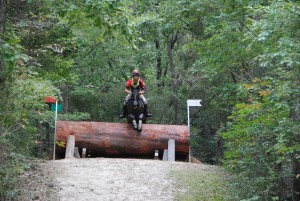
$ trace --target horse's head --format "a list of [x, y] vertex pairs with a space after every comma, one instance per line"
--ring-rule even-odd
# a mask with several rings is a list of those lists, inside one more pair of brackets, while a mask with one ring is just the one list
[[131, 98], [132, 104], [134, 109], [137, 109], [139, 107], [140, 99], [139, 91], [135, 88], [132, 90]]

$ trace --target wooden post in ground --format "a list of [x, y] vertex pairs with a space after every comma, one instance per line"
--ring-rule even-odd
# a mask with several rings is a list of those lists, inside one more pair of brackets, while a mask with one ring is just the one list
[[74, 153], [74, 157], [79, 159], [80, 158], [79, 149], [78, 147], [75, 147]]
[[69, 135], [68, 140], [67, 138], [67, 143], [65, 155], [65, 158], [72, 158], [74, 157], [75, 143], [75, 136], [73, 135]]
[[173, 139], [169, 139], [168, 142], [168, 161], [175, 161], [175, 140]]
[[86, 148], [82, 148], [82, 158], [86, 158]]
[[155, 153], [154, 160], [158, 160], [159, 159], [158, 155], [159, 157], [159, 150], [155, 150]]
[[164, 161], [168, 161], [168, 149], [164, 149], [163, 155], [163, 159], [162, 160]]

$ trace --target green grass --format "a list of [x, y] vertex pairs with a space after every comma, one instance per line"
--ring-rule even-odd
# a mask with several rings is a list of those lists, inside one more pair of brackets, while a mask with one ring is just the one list
[[177, 180], [177, 184], [187, 191], [179, 192], [176, 200], [181, 201], [221, 201], [230, 200], [230, 201], [234, 200], [231, 194], [232, 191], [229, 186], [230, 178], [224, 171], [219, 168], [214, 167], [211, 169], [203, 170], [181, 171], [172, 171], [170, 175]]

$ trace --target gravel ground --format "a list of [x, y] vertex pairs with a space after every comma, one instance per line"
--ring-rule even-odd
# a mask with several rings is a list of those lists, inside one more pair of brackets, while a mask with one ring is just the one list
[[24, 190], [17, 200], [27, 201], [31, 200], [54, 201], [134, 201], [167, 201], [178, 200], [178, 194], [188, 191], [185, 185], [179, 184], [177, 179], [170, 175], [171, 172], [182, 171], [187, 173], [196, 171], [206, 173], [216, 169], [218, 167], [207, 165], [182, 162], [172, 162], [156, 160], [104, 158], [86, 158], [84, 159], [69, 159], [50, 161], [43, 161], [34, 166], [32, 170], [27, 172], [20, 177], [20, 185]]

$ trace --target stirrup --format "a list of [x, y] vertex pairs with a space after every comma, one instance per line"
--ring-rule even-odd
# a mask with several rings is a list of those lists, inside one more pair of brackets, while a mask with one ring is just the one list
[[145, 113], [145, 116], [148, 117], [152, 117], [152, 114], [150, 113]]

